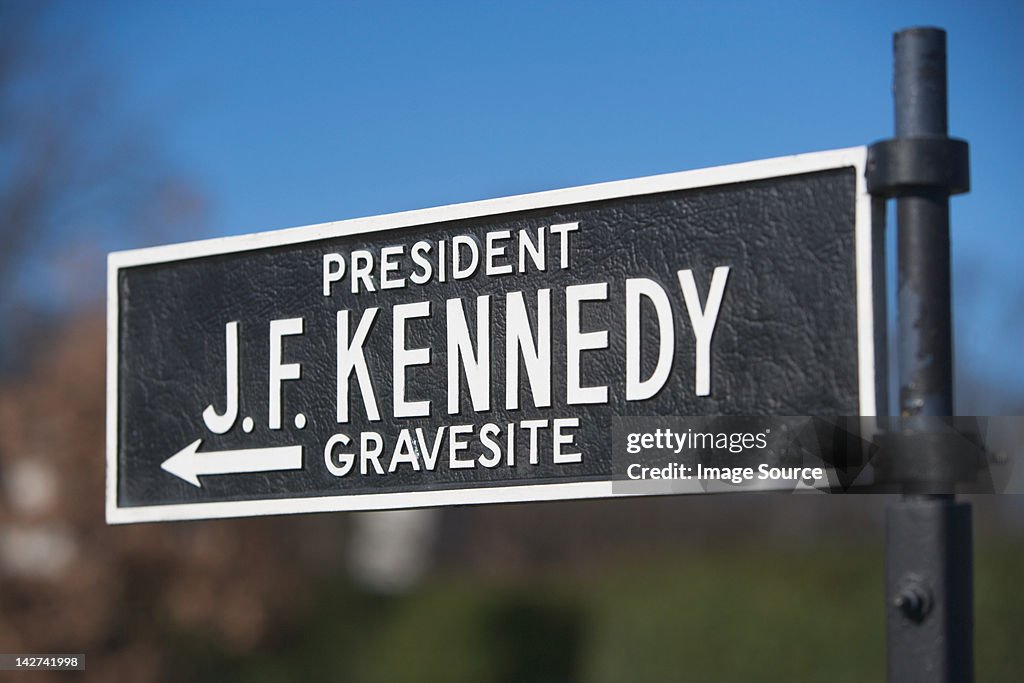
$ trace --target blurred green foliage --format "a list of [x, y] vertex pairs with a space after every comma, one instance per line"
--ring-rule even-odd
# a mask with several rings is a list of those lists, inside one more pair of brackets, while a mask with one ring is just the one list
[[[621, 562], [585, 573], [579, 567], [511, 580], [439, 574], [409, 596], [384, 598], [363, 593], [346, 580], [323, 586], [315, 612], [281, 633], [259, 656], [235, 659], [201, 647], [178, 634], [182, 659], [174, 680], [251, 681], [337, 680], [361, 683], [415, 681], [488, 683], [575, 681], [587, 683], [665, 681], [866, 681], [885, 680], [882, 545], [845, 546], [835, 542], [814, 546], [742, 546]], [[976, 555], [976, 672], [979, 681], [1017, 680], [1024, 665], [1024, 651], [1018, 644], [1024, 622], [1024, 593], [1015, 582], [1024, 575], [1024, 543], [1008, 541], [981, 543]]]

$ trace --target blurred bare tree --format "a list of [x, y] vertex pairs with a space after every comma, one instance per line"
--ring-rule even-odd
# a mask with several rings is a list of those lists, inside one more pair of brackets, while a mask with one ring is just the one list
[[202, 195], [171, 166], [144, 127], [122, 112], [114, 85], [84, 36], [50, 22], [50, 3], [0, 0], [0, 265], [0, 377], [24, 365], [27, 347], [56, 319], [70, 311], [100, 304], [103, 296], [106, 251], [199, 235], [204, 209]]
[[[159, 680], [172, 665], [170, 639], [189, 638], [234, 652], [249, 652], [273, 632], [280, 619], [302, 605], [309, 571], [295, 567], [294, 522], [263, 520], [114, 528], [104, 526], [104, 294], [106, 251], [198, 236], [205, 210], [201, 194], [162, 156], [158, 142], [118, 106], [117, 92], [85, 37], [53, 23], [49, 3], [0, 1], [0, 652], [87, 652], [87, 680]], [[48, 680], [45, 672], [32, 680]]]
[[[251, 655], [273, 638], [282, 625], [308, 605], [316, 571], [331, 570], [329, 559], [310, 560], [308, 546], [324, 544], [315, 524], [293, 518], [230, 520], [109, 527], [104, 525], [104, 326], [102, 316], [84, 315], [67, 322], [59, 335], [45, 343], [45, 359], [22, 377], [0, 387], [0, 652], [73, 652], [86, 654], [85, 680], [182, 680], [189, 648], [212, 649], [238, 655]], [[337, 528], [327, 530], [331, 541], [337, 543]], [[65, 672], [55, 672], [52, 680], [64, 680]], [[50, 680], [43, 671], [31, 680]]]

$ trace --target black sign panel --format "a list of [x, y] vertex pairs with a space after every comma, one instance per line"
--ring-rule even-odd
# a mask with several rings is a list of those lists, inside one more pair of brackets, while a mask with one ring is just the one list
[[109, 268], [108, 333], [108, 522], [121, 522], [605, 496], [612, 495], [612, 419], [633, 416], [744, 415], [874, 415], [876, 387], [872, 207], [863, 182], [865, 151], [857, 148], [598, 185], [274, 232], [111, 254]]

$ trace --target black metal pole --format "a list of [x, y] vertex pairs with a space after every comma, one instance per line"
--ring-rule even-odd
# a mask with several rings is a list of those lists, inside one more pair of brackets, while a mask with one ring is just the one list
[[[908, 428], [916, 427], [913, 418], [920, 416], [953, 416], [949, 219], [949, 190], [939, 187], [920, 187], [902, 192], [897, 200], [898, 254], [900, 413], [909, 419]], [[914, 27], [897, 33], [894, 38], [895, 138], [947, 139], [946, 36], [944, 30]]]
[[936, 28], [910, 28], [894, 35], [895, 139], [886, 142], [892, 174], [888, 195], [897, 197], [898, 242], [899, 436], [888, 470], [898, 471], [905, 497], [887, 508], [886, 522], [887, 661], [889, 682], [969, 681], [973, 679], [973, 624], [971, 506], [954, 501], [953, 487], [957, 479], [955, 454], [943, 452], [941, 437], [934, 434], [934, 419], [953, 416], [949, 209], [949, 194], [966, 190], [966, 144], [948, 139], [946, 76], [946, 33]]

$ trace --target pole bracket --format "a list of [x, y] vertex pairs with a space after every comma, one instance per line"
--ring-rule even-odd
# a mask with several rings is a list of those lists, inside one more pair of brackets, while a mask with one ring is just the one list
[[969, 145], [962, 139], [933, 137], [901, 137], [879, 141], [869, 146], [866, 177], [869, 194], [887, 198], [903, 196], [925, 190], [937, 190], [949, 195], [967, 193], [970, 188], [969, 159]]

